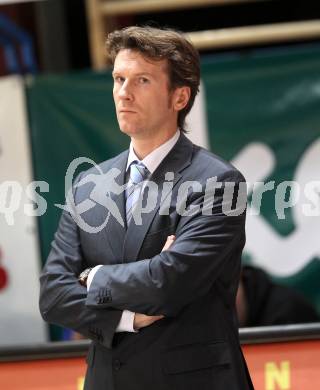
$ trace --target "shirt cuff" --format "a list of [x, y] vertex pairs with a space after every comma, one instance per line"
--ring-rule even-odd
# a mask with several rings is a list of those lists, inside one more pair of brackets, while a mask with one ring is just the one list
[[89, 291], [90, 287], [91, 284], [96, 273], [102, 265], [98, 265], [98, 266], [93, 267], [89, 274], [87, 278], [87, 291]]
[[127, 310], [124, 310], [122, 314], [122, 316], [116, 329], [115, 332], [132, 332], [137, 333], [138, 331], [134, 329], [134, 319], [135, 313]]
[[[115, 332], [132, 332], [137, 333], [138, 331], [134, 329], [134, 319], [135, 313], [127, 310], [122, 311], [122, 315]], [[92, 282], [95, 275], [99, 269], [103, 265], [98, 265], [93, 268], [90, 272], [87, 279], [87, 291], [89, 291]]]

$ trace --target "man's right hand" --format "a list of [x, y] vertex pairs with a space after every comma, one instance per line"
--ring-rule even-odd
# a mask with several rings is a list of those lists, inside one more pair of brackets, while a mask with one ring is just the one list
[[[150, 325], [160, 319], [164, 318], [164, 316], [162, 315], [150, 316], [143, 314], [139, 313], [135, 313], [134, 320], [134, 330], [138, 330], [145, 327]], [[167, 240], [162, 250], [162, 251], [167, 250], [168, 250], [174, 241], [176, 236], [172, 235], [167, 237]]]
[[134, 329], [137, 330], [138, 330], [145, 327], [150, 325], [156, 321], [163, 318], [164, 317], [163, 315], [149, 316], [144, 314], [136, 313], [135, 312], [134, 321]]

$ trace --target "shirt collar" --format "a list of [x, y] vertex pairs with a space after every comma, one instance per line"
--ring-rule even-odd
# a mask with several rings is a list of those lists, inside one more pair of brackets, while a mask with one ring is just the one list
[[142, 160], [139, 160], [135, 153], [131, 141], [130, 145], [128, 158], [126, 170], [128, 170], [130, 164], [134, 161], [142, 162], [152, 175], [162, 161], [167, 155], [179, 139], [180, 133], [178, 129], [175, 134], [167, 141], [154, 150], [149, 154]]

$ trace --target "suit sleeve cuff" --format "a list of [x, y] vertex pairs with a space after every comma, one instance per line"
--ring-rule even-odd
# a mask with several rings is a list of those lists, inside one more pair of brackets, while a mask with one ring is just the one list
[[124, 310], [122, 314], [121, 318], [115, 332], [132, 332], [137, 333], [138, 331], [134, 329], [134, 319], [135, 313], [127, 310]]
[[101, 269], [102, 265], [97, 265], [99, 266], [95, 266], [90, 272], [87, 279], [87, 291], [89, 291], [91, 284], [96, 273], [99, 269], [100, 267]]

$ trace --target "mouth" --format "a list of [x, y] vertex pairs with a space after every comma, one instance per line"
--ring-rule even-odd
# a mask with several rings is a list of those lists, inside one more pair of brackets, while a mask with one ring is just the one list
[[129, 113], [137, 113], [135, 111], [129, 110], [121, 110], [119, 111], [120, 115], [122, 113], [126, 114]]

